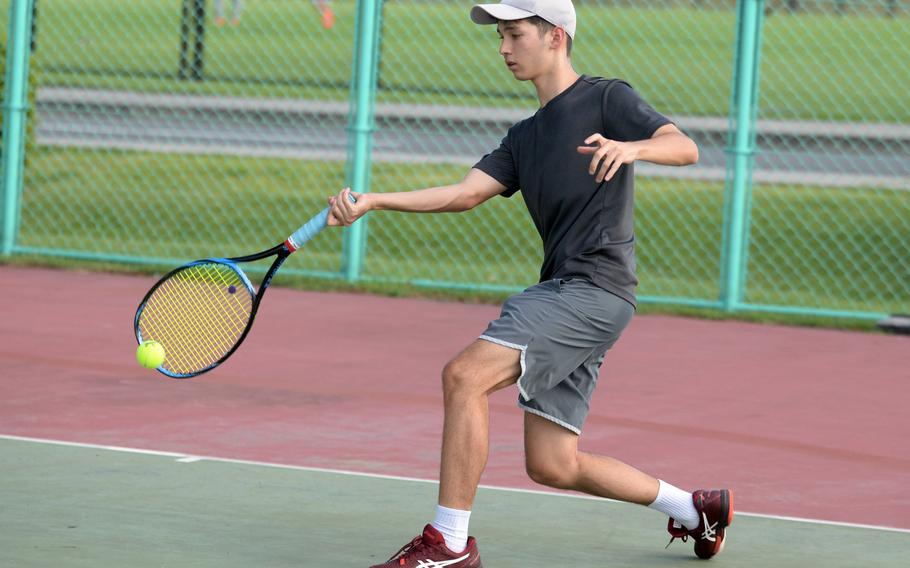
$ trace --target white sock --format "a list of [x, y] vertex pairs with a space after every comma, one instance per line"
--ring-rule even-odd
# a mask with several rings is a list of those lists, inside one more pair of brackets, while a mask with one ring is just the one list
[[648, 507], [662, 512], [673, 518], [688, 529], [693, 530], [697, 528], [699, 523], [698, 513], [694, 506], [692, 494], [676, 487], [659, 479], [659, 490], [657, 498]]
[[431, 524], [435, 528], [443, 535], [446, 545], [452, 552], [457, 553], [463, 552], [466, 548], [468, 533], [469, 520], [471, 511], [452, 509], [437, 505], [436, 518]]

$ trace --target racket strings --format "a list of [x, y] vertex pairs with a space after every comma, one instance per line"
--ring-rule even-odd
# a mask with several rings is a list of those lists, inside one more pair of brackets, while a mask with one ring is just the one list
[[[189, 367], [193, 365], [205, 365], [215, 352], [227, 351], [216, 343], [220, 339], [226, 337], [224, 326], [217, 320], [212, 321], [210, 315], [203, 311], [197, 311], [199, 306], [209, 302], [211, 298], [186, 297], [180, 302], [173, 302], [172, 322], [162, 321], [159, 327], [165, 327], [168, 322], [174, 331], [178, 332], [177, 337], [182, 338], [182, 343], [172, 334], [165, 338], [166, 344], [181, 346], [181, 350], [174, 354], [174, 364], [183, 367]], [[174, 283], [169, 281], [164, 284], [164, 293], [170, 294], [176, 299], [180, 293], [192, 290], [177, 291], [167, 289], [174, 287]], [[205, 333], [207, 324], [215, 328], [213, 336]], [[177, 358], [181, 354], [185, 355], [184, 364]]]
[[253, 298], [243, 279], [233, 267], [218, 263], [202, 263], [178, 271], [159, 285], [150, 297], [140, 315], [139, 326], [143, 339], [154, 339], [165, 347], [166, 356], [164, 367], [173, 373], [182, 374], [196, 373], [209, 367], [225, 356], [241, 337], [249, 321], [252, 311]]
[[[209, 351], [228, 350], [235, 341], [230, 341], [224, 346], [217, 343], [220, 338], [229, 340], [235, 337], [238, 323], [241, 333], [249, 314], [243, 308], [232, 303], [224, 304], [219, 293], [234, 287], [236, 294], [237, 282], [228, 280], [224, 271], [212, 270], [211, 266], [206, 266], [206, 274], [202, 281], [194, 281], [193, 286], [184, 290], [172, 290], [171, 294], [179, 294], [184, 291], [197, 294], [187, 302], [175, 305], [178, 310], [174, 322], [184, 334], [194, 337]], [[233, 310], [227, 317], [216, 317], [222, 315], [208, 310], [194, 313], [192, 309], [202, 305]], [[209, 286], [207, 280], [214, 280], [220, 278], [220, 286]], [[177, 284], [170, 279], [165, 285], [172, 287]], [[194, 352], [201, 355], [205, 350], [196, 349]], [[216, 333], [207, 333], [212, 330]]]
[[[180, 298], [180, 302], [175, 303], [175, 323], [182, 337], [191, 341], [185, 341], [188, 358], [187, 365], [202, 367], [190, 369], [194, 371], [206, 367], [219, 359], [228, 352], [242, 333], [249, 316], [249, 310], [232, 301], [224, 302], [225, 298], [237, 298], [237, 286], [243, 286], [238, 276], [230, 269], [221, 265], [199, 265], [200, 273], [180, 281], [180, 289], [170, 291], [175, 298]], [[169, 287], [175, 287], [179, 281], [169, 282]], [[234, 286], [235, 293], [225, 292]]]
[[[188, 373], [204, 369], [224, 356], [231, 348], [242, 333], [248, 318], [248, 309], [237, 305], [232, 297], [249, 297], [247, 293], [236, 294], [237, 285], [242, 286], [238, 278], [229, 279], [233, 270], [218, 270], [219, 265], [202, 265], [194, 267], [194, 271], [170, 279], [162, 284], [160, 297], [154, 309], [149, 310], [151, 315], [150, 333], [162, 333], [162, 341], [169, 356], [168, 366], [171, 371], [178, 373]], [[226, 292], [231, 286], [235, 286], [235, 294]]]
[[225, 331], [230, 329], [224, 321], [219, 321], [215, 304], [206, 289], [210, 287], [209, 283], [186, 278], [184, 274], [180, 278], [173, 278], [163, 283], [155, 297], [154, 302], [150, 301], [145, 312], [148, 330], [143, 334], [153, 334], [166, 348], [168, 369], [176, 373], [192, 372], [211, 364], [230, 348], [230, 342], [226, 348], [220, 344], [231, 339]]

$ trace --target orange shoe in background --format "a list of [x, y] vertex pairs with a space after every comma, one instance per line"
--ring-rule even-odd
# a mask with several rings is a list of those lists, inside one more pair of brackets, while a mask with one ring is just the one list
[[335, 16], [333, 12], [329, 6], [325, 6], [322, 11], [322, 24], [325, 29], [332, 29], [335, 23]]

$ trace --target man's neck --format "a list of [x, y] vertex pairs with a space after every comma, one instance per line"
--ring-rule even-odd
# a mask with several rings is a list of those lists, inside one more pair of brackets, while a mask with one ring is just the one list
[[563, 64], [559, 65], [551, 72], [533, 79], [534, 84], [536, 89], [541, 109], [551, 100], [574, 84], [578, 80], [579, 75], [573, 68], [568, 60]]

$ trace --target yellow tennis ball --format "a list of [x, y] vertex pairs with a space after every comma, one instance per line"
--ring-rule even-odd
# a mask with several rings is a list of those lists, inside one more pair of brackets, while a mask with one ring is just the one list
[[139, 364], [145, 368], [154, 369], [162, 365], [165, 358], [165, 349], [159, 342], [150, 340], [142, 342], [138, 347], [136, 353], [136, 357]]

